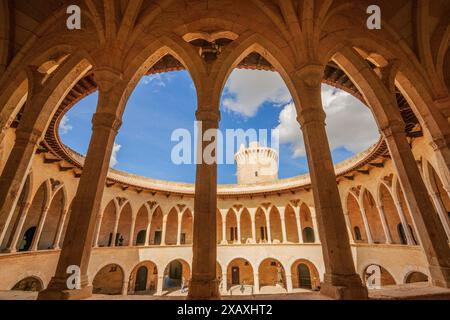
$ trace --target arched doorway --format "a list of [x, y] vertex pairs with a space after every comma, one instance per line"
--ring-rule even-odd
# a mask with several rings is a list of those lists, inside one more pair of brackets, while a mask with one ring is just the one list
[[269, 214], [270, 223], [270, 227], [271, 239], [272, 243], [282, 243], [283, 238], [282, 235], [282, 230], [280, 213], [276, 207], [272, 207]]
[[149, 214], [148, 213], [147, 208], [144, 204], [139, 210], [136, 216], [136, 218], [134, 230], [135, 242], [134, 244], [137, 246], [141, 246], [145, 245], [147, 233], [148, 219]]
[[189, 285], [190, 279], [190, 269], [189, 264], [185, 261], [181, 259], [177, 259], [170, 262], [165, 269], [164, 274], [163, 290], [166, 290], [170, 292], [180, 290], [181, 288], [181, 293], [186, 293]]
[[237, 220], [237, 216], [235, 211], [232, 207], [228, 212], [226, 216], [226, 238], [228, 243], [231, 244], [236, 243], [238, 239]]
[[93, 280], [93, 294], [117, 295], [121, 295], [124, 281], [124, 274], [123, 270], [119, 265], [115, 264], [108, 264], [98, 271]]
[[115, 226], [117, 216], [115, 200], [111, 200], [105, 208], [101, 220], [101, 224], [99, 233], [98, 244], [99, 247], [105, 247], [112, 246], [114, 242], [113, 239], [113, 234]]
[[190, 210], [186, 209], [182, 215], [180, 235], [180, 243], [181, 245], [192, 244], [193, 223], [193, 216]]
[[256, 242], [259, 243], [267, 243], [268, 241], [268, 236], [266, 219], [265, 214], [262, 208], [258, 208], [255, 214], [255, 220], [256, 238]]
[[302, 236], [304, 243], [314, 243], [315, 241], [315, 236], [313, 226], [312, 218], [310, 210], [307, 205], [303, 203], [300, 208], [300, 218], [302, 229]]
[[362, 198], [362, 202], [367, 219], [371, 232], [372, 237], [374, 243], [385, 243], [386, 239], [379, 212], [374, 199], [372, 195], [368, 190], [364, 190]]
[[273, 258], [268, 258], [261, 262], [258, 269], [260, 289], [260, 293], [286, 293], [286, 277], [284, 268], [282, 264], [277, 260]]
[[251, 217], [249, 211], [245, 208], [244, 208], [241, 213], [240, 218], [241, 242], [244, 244], [252, 243], [253, 242], [252, 233], [252, 226]]
[[291, 266], [292, 286], [293, 289], [316, 290], [320, 289], [320, 282], [319, 273], [317, 269], [314, 264], [309, 261], [305, 259], [299, 259], [294, 262]]
[[132, 209], [130, 203], [127, 203], [122, 209], [119, 216], [119, 222], [117, 232], [115, 239], [115, 245], [120, 247], [121, 246], [125, 246], [129, 245], [130, 241], [131, 241], [130, 236], [132, 220]]
[[168, 245], [175, 245], [177, 244], [178, 222], [178, 213], [176, 209], [172, 208], [169, 213], [167, 217], [166, 223], [165, 238], [165, 244]]
[[17, 291], [23, 291], [38, 292], [43, 290], [43, 286], [42, 282], [39, 278], [35, 277], [28, 277], [24, 279], [23, 279], [14, 285], [12, 289], [10, 290]]
[[50, 206], [46, 215], [42, 231], [40, 237], [38, 246], [38, 250], [44, 250], [51, 249], [53, 246], [58, 226], [64, 213], [65, 203], [65, 196], [63, 187], [61, 187], [53, 197]]
[[400, 217], [391, 194], [391, 193], [384, 183], [381, 183], [379, 189], [379, 197], [386, 219], [387, 224], [392, 238], [393, 243], [398, 244], [406, 244], [406, 237], [402, 238], [399, 232], [398, 225], [401, 224]]
[[156, 264], [151, 261], [144, 261], [135, 266], [131, 272], [128, 286], [129, 294], [154, 294], [157, 288], [158, 272]]
[[228, 264], [227, 269], [227, 289], [231, 295], [244, 294], [253, 294], [254, 290], [254, 277], [253, 268], [250, 262], [243, 258], [235, 258]]
[[295, 212], [293, 208], [289, 205], [285, 208], [285, 217], [286, 233], [287, 241], [293, 243], [299, 243], [299, 236], [298, 231], [297, 220]]
[[163, 214], [160, 208], [161, 207], [157, 207], [153, 213], [151, 221], [150, 236], [150, 245], [161, 245], [162, 241], [162, 230], [163, 218]]

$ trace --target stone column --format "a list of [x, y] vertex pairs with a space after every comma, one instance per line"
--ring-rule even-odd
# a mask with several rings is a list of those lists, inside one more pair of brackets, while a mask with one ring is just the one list
[[253, 289], [254, 294], [259, 294], [260, 290], [259, 292], [259, 274], [258, 272], [254, 272], [254, 291]]
[[287, 241], [286, 229], [285, 218], [285, 208], [283, 207], [278, 207], [278, 210], [280, 214], [281, 223], [282, 231], [282, 243], [286, 243]]
[[38, 248], [38, 246], [41, 236], [45, 222], [49, 208], [49, 206], [47, 205], [43, 207], [43, 208], [40, 215], [38, 225], [36, 229], [30, 249], [30, 251], [36, 251]]
[[249, 210], [251, 220], [252, 232], [252, 239], [253, 243], [256, 243], [256, 231], [255, 218], [256, 208], [251, 208], [247, 209]]
[[414, 221], [423, 250], [427, 258], [432, 282], [435, 285], [443, 287], [450, 287], [450, 252], [445, 231], [433, 206], [427, 190], [420, 173], [410, 147], [406, 138], [404, 122], [400, 120], [391, 120], [382, 130], [385, 139], [398, 175], [400, 184], [404, 193], [408, 207], [413, 217]]
[[63, 214], [61, 215], [57, 230], [54, 238], [52, 248], [55, 249], [60, 249], [60, 242], [64, 226], [68, 212], [68, 209], [64, 209]]
[[241, 228], [240, 224], [241, 212], [237, 213], [236, 212], [237, 224], [237, 244], [241, 244]]
[[98, 247], [99, 235], [100, 235], [101, 227], [103, 216], [103, 214], [101, 213], [98, 215], [97, 222], [94, 233], [94, 238], [93, 247], [96, 248]]
[[265, 217], [266, 221], [267, 233], [267, 243], [270, 244], [271, 244], [272, 240], [271, 235], [270, 215], [270, 210], [265, 208], [264, 209]]
[[221, 244], [224, 245], [228, 244], [226, 236], [226, 213], [227, 215], [226, 210], [222, 209], [220, 209], [221, 214], [222, 226], [222, 237]]
[[314, 207], [309, 207], [310, 212], [312, 221], [313, 228], [314, 234], [314, 243], [320, 243], [320, 236], [317, 225], [317, 221], [316, 212]]
[[149, 246], [150, 242], [150, 238], [151, 226], [151, 219], [149, 219], [148, 222], [146, 229], [146, 233], [145, 244], [143, 245], [148, 246]]
[[132, 222], [130, 227], [130, 231], [129, 233], [130, 235], [129, 240], [128, 247], [130, 247], [134, 246], [134, 238], [135, 228], [136, 220], [136, 216], [135, 216], [133, 217], [132, 218]]
[[112, 233], [112, 240], [111, 247], [115, 247], [116, 245], [116, 239], [118, 232], [118, 228], [120, 220], [120, 213], [116, 215], [115, 223], [114, 225], [114, 229]]
[[162, 295], [164, 282], [164, 275], [158, 275], [157, 286], [156, 294], [154, 295], [160, 296]]
[[448, 214], [446, 209], [441, 199], [439, 192], [432, 192], [431, 191], [430, 196], [435, 206], [440, 219], [445, 231], [447, 238], [448, 241], [450, 241], [450, 228]]
[[302, 128], [307, 155], [315, 206], [317, 215], [325, 268], [324, 280], [321, 287], [322, 294], [338, 299], [367, 299], [367, 291], [355, 269], [348, 236], [342, 207], [325, 127], [325, 113], [322, 108], [321, 93], [321, 88], [324, 66], [310, 64], [302, 67], [295, 75], [295, 83], [298, 97], [301, 97], [301, 106], [297, 105], [298, 120]]
[[181, 231], [182, 220], [182, 216], [181, 212], [178, 216], [177, 223], [177, 240], [176, 245], [178, 246], [180, 245]]
[[[64, 243], [59, 259], [55, 275], [51, 280], [46, 290], [39, 292], [38, 299], [81, 299], [91, 296], [92, 288], [89, 284], [87, 275], [97, 216], [99, 212], [114, 142], [121, 123], [121, 111], [126, 102], [124, 98], [126, 91], [122, 86], [121, 75], [108, 68], [95, 70], [94, 72], [99, 88], [99, 95], [97, 111], [93, 118], [93, 132], [76, 194], [72, 204], [72, 209]], [[73, 290], [67, 290], [67, 279], [70, 275], [66, 271], [69, 266], [79, 266], [81, 287]]]
[[123, 282], [122, 289], [122, 293], [121, 291], [122, 296], [124, 296], [128, 295], [128, 288], [129, 284], [127, 280], [124, 280]]
[[302, 228], [300, 213], [300, 207], [295, 207], [294, 210], [295, 215], [297, 224], [297, 229], [299, 241], [300, 244], [304, 244], [304, 242]]
[[288, 293], [292, 293], [293, 289], [292, 280], [292, 276], [290, 270], [285, 270], [286, 282], [286, 289]]
[[162, 226], [161, 239], [161, 246], [165, 246], [166, 244], [165, 237], [166, 239], [166, 230], [167, 224], [168, 214], [167, 214], [163, 216]]
[[[188, 299], [212, 299], [219, 298], [218, 282], [216, 278], [216, 263], [217, 259], [216, 228], [217, 192], [217, 136], [213, 137], [217, 131], [220, 118], [220, 111], [199, 108], [196, 114], [199, 126], [198, 130], [197, 159], [195, 190], [194, 209], [196, 216], [194, 223], [193, 240], [192, 276], [189, 290]], [[210, 141], [202, 141], [208, 139], [203, 139], [205, 133], [213, 136]], [[214, 154], [206, 152], [208, 150], [215, 150]], [[202, 157], [205, 152], [206, 157]]]
[[18, 243], [23, 227], [25, 221], [28, 214], [29, 209], [32, 203], [28, 202], [23, 205], [23, 206], [20, 217], [18, 219], [11, 233], [11, 235], [4, 252], [8, 253], [12, 253], [17, 252], [17, 247]]
[[377, 209], [380, 215], [380, 218], [384, 232], [387, 244], [392, 244], [393, 242], [391, 233], [389, 229], [385, 214], [383, 205], [377, 205]]
[[370, 227], [366, 213], [364, 206], [358, 205], [360, 206], [360, 210], [364, 225], [367, 237], [367, 240], [369, 244], [373, 244], [373, 239]]
[[225, 272], [222, 272], [222, 285], [221, 294], [224, 295], [222, 294], [227, 294], [228, 291], [227, 286], [227, 272], [225, 269]]
[[393, 201], [395, 205], [402, 225], [407, 239], [407, 244], [410, 245], [415, 245], [408, 222], [407, 221], [400, 202], [397, 199]]

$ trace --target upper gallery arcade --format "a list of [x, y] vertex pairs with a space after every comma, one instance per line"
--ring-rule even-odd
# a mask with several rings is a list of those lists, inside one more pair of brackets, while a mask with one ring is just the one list
[[[235, 292], [236, 286], [244, 286], [247, 294], [265, 293], [269, 287], [289, 293], [299, 289], [320, 289], [321, 294], [337, 299], [367, 299], [366, 270], [371, 265], [381, 266], [382, 286], [426, 280], [434, 286], [450, 288], [450, 147], [450, 50], [449, 1], [255, 0], [251, 1], [215, 0], [52, 1], [0, 0], [0, 250], [0, 290], [35, 289], [39, 291], [39, 299], [82, 299], [99, 292], [129, 294], [147, 290], [160, 295], [174, 287], [187, 286], [190, 299], [212, 299]], [[185, 69], [192, 79], [197, 95], [195, 118], [202, 123], [202, 130], [217, 130], [221, 119], [220, 100], [227, 79], [235, 68], [278, 72], [291, 94], [304, 140], [310, 174], [277, 180], [275, 172], [267, 181], [252, 180], [249, 184], [217, 185], [217, 164], [198, 163], [194, 184], [157, 180], [108, 169], [112, 151], [130, 96], [143, 76]], [[348, 92], [369, 107], [380, 133], [379, 143], [339, 165], [333, 165], [320, 90], [323, 83]], [[92, 122], [92, 134], [86, 156], [81, 156], [62, 143], [57, 130], [63, 117], [77, 102], [95, 91], [99, 96]], [[381, 29], [367, 28], [367, 8], [374, 3], [382, 9]], [[81, 11], [81, 29], [67, 29], [67, 7], [76, 4]], [[79, 288], [67, 289], [67, 267], [79, 266], [81, 279]]]

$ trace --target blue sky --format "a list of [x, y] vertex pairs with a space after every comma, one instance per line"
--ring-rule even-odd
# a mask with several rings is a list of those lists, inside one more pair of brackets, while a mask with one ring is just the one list
[[[185, 70], [144, 77], [139, 83], [129, 100], [123, 118], [123, 124], [116, 139], [111, 165], [116, 169], [152, 178], [193, 183], [195, 179], [195, 165], [190, 164], [175, 165], [171, 159], [171, 152], [177, 142], [171, 140], [172, 131], [181, 128], [188, 129], [193, 138], [196, 104], [196, 92], [189, 74]], [[289, 93], [278, 74], [266, 71], [235, 70], [228, 81], [222, 97], [220, 129], [224, 132], [228, 129], [280, 129], [280, 134], [280, 178], [290, 177], [308, 172], [303, 142]], [[327, 114], [327, 131], [333, 151], [333, 161], [337, 163], [367, 148], [378, 140], [378, 132], [370, 111], [356, 99], [342, 91], [324, 85], [323, 91], [324, 107]], [[65, 115], [59, 130], [62, 142], [81, 154], [86, 153], [91, 133], [91, 119], [96, 107], [98, 97], [96, 92], [82, 100]], [[236, 184], [236, 168], [234, 164], [218, 165], [218, 183]]]

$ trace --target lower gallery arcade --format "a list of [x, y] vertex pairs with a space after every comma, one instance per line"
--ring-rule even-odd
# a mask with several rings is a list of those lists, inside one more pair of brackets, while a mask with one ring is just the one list
[[[449, 1], [424, 2], [419, 6], [412, 0], [379, 1], [383, 14], [383, 28], [377, 31], [366, 29], [367, 8], [372, 1], [271, 0], [235, 1], [211, 0], [78, 1], [83, 17], [82, 29], [71, 30], [66, 27], [67, 7], [72, 1], [0, 1], [0, 290], [36, 291], [38, 299], [82, 299], [97, 295], [129, 295], [186, 296], [190, 299], [216, 299], [222, 296], [316, 292], [335, 299], [368, 299], [370, 271], [378, 267], [380, 288], [421, 282], [437, 288], [450, 288], [450, 61], [448, 15]], [[209, 130], [217, 134], [221, 117], [221, 96], [228, 77], [235, 68], [278, 72], [288, 89], [304, 141], [309, 174], [284, 179], [231, 185], [217, 184], [217, 163], [196, 163], [195, 183], [189, 184], [146, 178], [108, 168], [129, 96], [143, 77], [182, 70], [189, 72], [196, 94], [195, 119], [201, 123], [200, 136]], [[326, 129], [326, 116], [321, 96], [323, 83], [357, 97], [371, 112], [381, 136], [377, 144], [334, 166]], [[61, 142], [58, 131], [63, 117], [77, 102], [95, 92], [98, 96], [88, 151], [83, 157]], [[67, 288], [68, 268], [75, 265], [79, 271], [79, 288]], [[202, 142], [195, 151], [202, 151], [210, 143]]]

